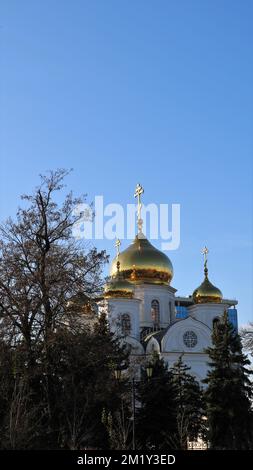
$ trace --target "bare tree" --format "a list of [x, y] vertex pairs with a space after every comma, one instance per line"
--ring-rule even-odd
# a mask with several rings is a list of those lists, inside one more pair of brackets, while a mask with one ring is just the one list
[[110, 448], [116, 450], [126, 450], [131, 448], [132, 424], [129, 416], [129, 410], [122, 401], [120, 409], [113, 413], [109, 412], [107, 413], [104, 409], [102, 416], [102, 421], [106, 428], [108, 433], [109, 437]]
[[39, 404], [35, 405], [31, 399], [31, 394], [26, 381], [23, 377], [17, 375], [14, 380], [14, 385], [12, 393], [7, 405], [8, 408], [6, 413], [4, 422], [2, 423], [1, 442], [1, 447], [9, 449], [27, 449], [32, 448], [34, 436], [38, 431], [41, 425], [42, 417], [41, 408]]
[[[71, 405], [71, 409], [65, 407], [63, 401], [63, 418], [65, 422], [61, 428], [65, 431], [61, 437], [63, 445], [69, 449], [72, 450], [84, 449], [91, 439], [92, 438], [95, 426], [94, 420], [88, 419], [89, 403], [89, 393], [86, 391], [83, 397], [82, 404], [80, 407], [80, 399], [76, 395], [76, 391], [77, 390], [73, 389], [73, 393]], [[67, 403], [67, 396], [65, 403]]]
[[50, 172], [48, 176], [41, 176], [41, 184], [32, 195], [25, 195], [21, 197], [27, 206], [18, 210], [16, 220], [9, 219], [0, 226], [0, 315], [2, 329], [11, 341], [23, 341], [29, 354], [29, 359], [32, 359], [32, 346], [41, 340], [46, 346], [50, 338], [51, 333], [71, 315], [71, 309], [67, 309], [67, 301], [82, 292], [91, 298], [99, 291], [101, 284], [101, 269], [107, 258], [104, 251], [99, 252], [94, 248], [88, 251], [72, 237], [72, 228], [80, 217], [72, 215], [74, 209], [83, 199], [73, 197], [72, 193], [67, 194], [62, 205], [57, 204], [56, 195], [63, 187], [63, 179], [69, 172], [60, 169], [54, 172]]
[[[51, 355], [51, 343], [58, 328], [71, 325], [72, 330], [78, 325], [83, 314], [82, 309], [69, 308], [69, 301], [78, 297], [81, 293], [91, 300], [99, 292], [102, 284], [101, 275], [103, 264], [108, 260], [104, 251], [99, 252], [94, 248], [87, 250], [81, 242], [77, 242], [72, 235], [73, 227], [80, 217], [73, 215], [76, 205], [82, 202], [83, 198], [74, 198], [71, 192], [66, 195], [61, 205], [58, 194], [63, 188], [63, 181], [68, 171], [60, 169], [45, 176], [41, 176], [41, 183], [32, 195], [23, 195], [22, 199], [25, 207], [19, 208], [15, 220], [10, 218], [0, 226], [0, 311], [1, 339], [23, 355], [19, 372], [26, 376], [28, 389], [34, 382], [35, 368], [42, 375], [47, 411], [50, 420], [52, 421], [54, 405], [56, 400], [54, 389], [54, 374]], [[40, 385], [36, 384], [37, 391]]]
[[111, 364], [114, 358], [125, 358], [126, 354], [111, 333], [105, 317], [96, 315], [95, 301], [102, 288], [102, 269], [108, 258], [104, 251], [99, 252], [74, 238], [73, 233], [74, 224], [82, 217], [75, 214], [76, 205], [81, 203], [82, 199], [73, 197], [72, 193], [67, 194], [61, 203], [64, 177], [69, 173], [64, 170], [58, 170], [41, 177], [41, 183], [32, 195], [22, 197], [23, 207], [18, 210], [15, 220], [9, 219], [0, 226], [0, 425], [5, 435], [0, 437], [0, 448], [40, 448], [53, 449], [61, 447], [78, 449], [93, 445], [100, 447], [107, 445], [108, 437], [101, 420], [101, 414], [104, 407], [115, 413], [120, 402], [119, 392], [115, 387]]

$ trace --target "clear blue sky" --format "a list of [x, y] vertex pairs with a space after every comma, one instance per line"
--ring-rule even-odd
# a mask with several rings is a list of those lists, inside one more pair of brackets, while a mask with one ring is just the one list
[[[145, 202], [181, 203], [181, 245], [179, 250], [170, 253], [175, 272], [173, 284], [181, 295], [189, 295], [202, 280], [202, 261], [200, 250], [205, 243], [210, 248], [209, 265], [210, 278], [223, 292], [224, 296], [239, 299], [239, 322], [244, 323], [253, 318], [252, 175], [253, 72], [252, 1], [212, 0], [131, 0], [127, 1], [95, 0], [29, 0], [2, 0], [0, 10], [1, 161], [0, 192], [1, 219], [14, 214], [20, 193], [29, 192], [38, 182], [38, 173], [59, 167], [75, 168], [67, 183], [77, 194], [87, 192], [91, 201], [96, 194], [103, 194], [106, 202], [133, 203], [133, 191], [138, 180], [145, 188]], [[105, 248], [112, 254], [111, 243], [104, 242]]]

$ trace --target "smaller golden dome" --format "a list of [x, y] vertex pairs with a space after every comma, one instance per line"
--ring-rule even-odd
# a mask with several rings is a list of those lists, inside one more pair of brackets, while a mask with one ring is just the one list
[[112, 279], [106, 285], [104, 291], [104, 297], [107, 298], [116, 298], [120, 297], [127, 298], [132, 298], [133, 296], [133, 287], [130, 282], [122, 278], [120, 274], [117, 274], [114, 278], [110, 278]]
[[88, 314], [92, 313], [92, 306], [91, 299], [85, 294], [81, 292], [78, 292], [78, 293], [70, 298], [67, 303], [67, 307], [69, 311], [72, 311], [72, 313], [83, 313]]
[[192, 296], [195, 303], [220, 303], [222, 300], [222, 292], [209, 281], [208, 276], [208, 271], [206, 267], [205, 268], [205, 278], [201, 285], [196, 289], [194, 291]]

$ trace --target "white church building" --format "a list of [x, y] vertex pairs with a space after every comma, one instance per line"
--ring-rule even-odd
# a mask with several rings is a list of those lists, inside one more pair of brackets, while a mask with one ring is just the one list
[[131, 356], [141, 363], [147, 362], [155, 351], [165, 360], [170, 368], [181, 355], [184, 363], [191, 367], [191, 373], [200, 381], [205, 378], [208, 368], [208, 357], [204, 350], [211, 345], [211, 336], [213, 327], [226, 310], [233, 325], [237, 329], [237, 301], [223, 298], [222, 292], [210, 282], [207, 265], [207, 248], [203, 249], [204, 259], [204, 279], [198, 288], [188, 297], [180, 297], [176, 295], [177, 289], [171, 285], [173, 277], [173, 265], [167, 256], [152, 245], [142, 232], [141, 208], [140, 195], [144, 190], [138, 184], [137, 188], [138, 204], [138, 233], [130, 246], [123, 251], [119, 253], [119, 241], [117, 255], [112, 262], [110, 269], [110, 277], [104, 289], [104, 298], [98, 303], [99, 312], [106, 311], [111, 330], [131, 346]]

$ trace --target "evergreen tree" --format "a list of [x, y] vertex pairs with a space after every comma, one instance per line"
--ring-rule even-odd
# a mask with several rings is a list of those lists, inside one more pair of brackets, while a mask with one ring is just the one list
[[250, 354], [253, 358], [253, 322], [250, 322], [246, 327], [241, 329], [240, 334], [240, 335], [242, 339], [242, 343], [245, 350], [250, 353]]
[[[45, 353], [43, 345], [37, 344], [33, 351], [34, 359], [34, 365], [32, 369], [27, 361], [26, 349], [17, 346], [14, 348], [0, 341], [0, 424], [1, 428], [0, 443], [0, 449], [52, 449], [63, 448], [67, 449], [98, 448], [108, 448], [109, 435], [106, 428], [102, 422], [102, 414], [104, 409], [109, 411], [114, 416], [118, 416], [121, 405], [121, 396], [125, 388], [124, 380], [119, 387], [115, 380], [113, 366], [116, 360], [127, 365], [127, 352], [120, 346], [107, 329], [106, 320], [102, 317], [93, 330], [88, 330], [86, 326], [79, 325], [78, 332], [67, 327], [58, 328], [52, 335], [47, 351], [47, 359], [45, 363]], [[50, 411], [48, 405], [48, 376], [50, 380]]]
[[137, 386], [137, 397], [141, 406], [137, 409], [136, 418], [137, 423], [136, 430], [136, 437], [137, 445], [144, 449], [151, 450], [162, 450], [168, 448], [167, 441], [168, 437], [176, 435], [176, 410], [175, 395], [172, 380], [172, 375], [164, 361], [155, 355], [153, 363], [153, 374], [151, 379], [147, 378], [146, 371], [142, 373], [142, 379]]
[[227, 313], [225, 312], [220, 322], [215, 325], [212, 336], [213, 346], [208, 348], [207, 351], [211, 360], [210, 367], [207, 377], [203, 382], [207, 384], [207, 388], [205, 395], [207, 411], [208, 429], [208, 440], [212, 449], [247, 449], [252, 448], [252, 411], [251, 407], [252, 387], [249, 378], [250, 371], [246, 367], [251, 363], [242, 352], [242, 347], [240, 337], [234, 330], [232, 325], [229, 321]]
[[182, 356], [180, 356], [178, 360], [171, 369], [174, 387], [176, 404], [177, 429], [177, 433], [175, 437], [175, 444], [177, 448], [185, 450], [187, 449], [187, 441], [193, 441], [197, 440], [198, 436], [203, 434], [204, 429], [203, 410], [203, 396], [202, 391], [198, 382], [189, 372], [191, 368], [182, 362]]
[[[52, 344], [52, 365], [57, 379], [55, 389], [57, 393], [57, 399], [55, 403], [56, 419], [55, 427], [60, 431], [58, 437], [60, 444], [66, 448], [78, 449], [86, 447], [91, 448], [107, 448], [108, 444], [107, 430], [102, 422], [102, 414], [104, 409], [116, 412], [121, 406], [121, 394], [123, 386], [119, 389], [116, 383], [112, 366], [116, 359], [120, 361], [127, 361], [127, 356], [124, 349], [120, 347], [109, 331], [106, 320], [102, 317], [97, 324], [94, 331], [90, 332], [80, 329], [79, 333], [74, 333], [67, 330], [60, 331]], [[57, 361], [60, 356], [62, 361]]]

